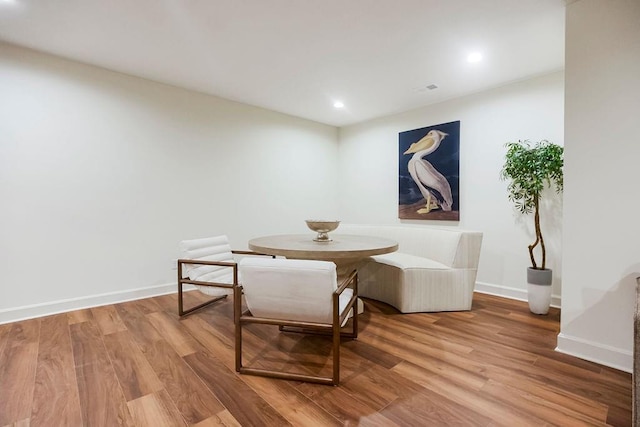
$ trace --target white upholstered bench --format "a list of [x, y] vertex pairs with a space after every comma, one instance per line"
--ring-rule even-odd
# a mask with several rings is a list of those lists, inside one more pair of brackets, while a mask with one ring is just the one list
[[373, 256], [363, 261], [358, 267], [360, 296], [385, 302], [393, 306], [403, 313], [470, 310], [471, 308], [482, 239], [482, 232], [421, 226], [397, 225], [363, 225], [341, 224], [335, 234], [369, 235], [394, 239], [399, 243], [399, 250], [393, 253]]

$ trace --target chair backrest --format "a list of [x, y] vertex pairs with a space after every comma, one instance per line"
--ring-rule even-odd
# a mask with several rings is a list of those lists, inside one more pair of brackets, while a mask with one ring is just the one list
[[332, 262], [308, 260], [275, 259], [267, 258], [245, 258], [239, 262], [239, 270], [242, 277], [242, 284], [248, 308], [254, 316], [272, 319], [312, 322], [327, 324], [332, 324], [332, 295], [337, 288], [336, 265]]
[[[230, 246], [226, 235], [188, 240], [184, 240], [180, 242], [181, 258], [186, 259], [209, 261], [235, 262], [233, 257], [232, 250]], [[229, 269], [221, 266], [207, 266], [185, 265], [182, 274], [183, 278], [187, 277], [191, 280], [197, 280], [202, 279], [206, 275], [206, 281], [214, 281], [218, 277], [222, 278], [229, 275]]]

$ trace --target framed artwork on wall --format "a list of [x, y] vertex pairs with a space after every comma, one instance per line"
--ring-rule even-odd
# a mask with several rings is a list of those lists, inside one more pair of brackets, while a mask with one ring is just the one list
[[459, 221], [460, 210], [459, 185], [460, 121], [456, 121], [407, 131], [399, 132], [399, 200], [398, 211], [400, 219], [447, 220], [454, 221]]

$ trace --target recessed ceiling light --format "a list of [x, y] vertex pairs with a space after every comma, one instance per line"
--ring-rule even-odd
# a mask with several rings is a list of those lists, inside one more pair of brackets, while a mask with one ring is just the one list
[[335, 108], [339, 109], [344, 108], [345, 105], [344, 104], [342, 101], [335, 101], [333, 105]]
[[479, 52], [472, 52], [474, 53], [470, 53], [467, 57], [467, 61], [471, 63], [475, 63], [481, 61], [482, 59], [482, 54]]

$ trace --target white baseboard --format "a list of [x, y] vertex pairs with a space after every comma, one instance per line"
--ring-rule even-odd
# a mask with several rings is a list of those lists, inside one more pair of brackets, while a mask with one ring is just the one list
[[558, 335], [556, 351], [563, 353], [596, 363], [614, 368], [625, 372], [632, 373], [633, 369], [633, 352], [589, 341], [561, 333]]
[[[527, 289], [522, 289], [514, 288], [483, 282], [476, 282], [475, 292], [483, 293], [523, 301], [527, 301]], [[561, 297], [558, 295], [551, 295], [551, 306], [557, 308], [561, 308]]]
[[13, 322], [87, 308], [139, 299], [177, 292], [177, 287], [175, 283], [161, 285], [100, 294], [55, 301], [1, 310], [0, 311], [0, 324]]

